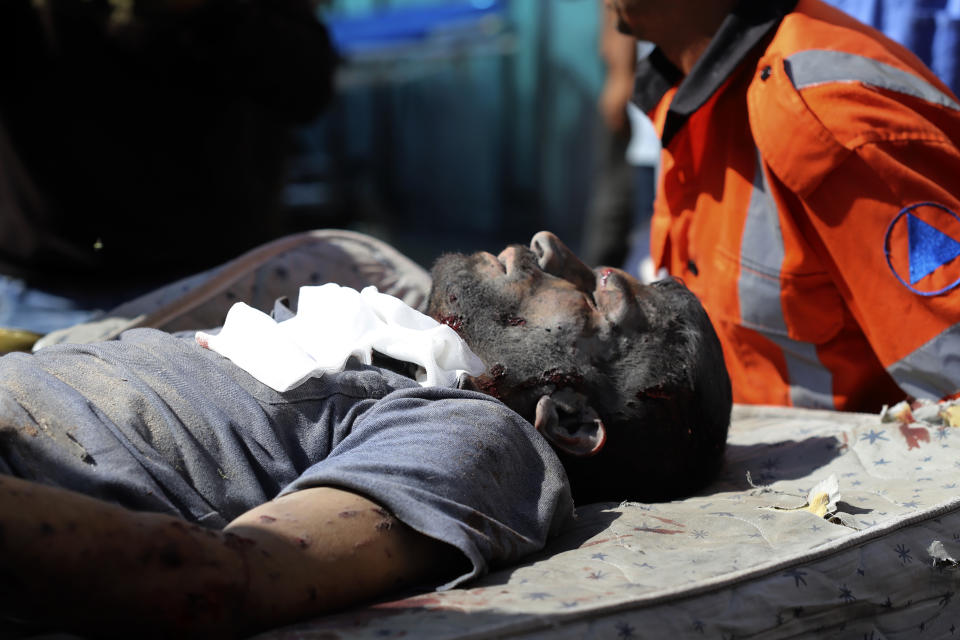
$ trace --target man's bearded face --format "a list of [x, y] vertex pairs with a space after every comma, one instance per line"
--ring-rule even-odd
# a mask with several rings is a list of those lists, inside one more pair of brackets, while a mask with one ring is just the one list
[[[723, 450], [731, 403], [730, 388], [719, 341], [699, 301], [679, 280], [667, 279], [646, 287], [621, 270], [604, 267], [590, 270], [550, 232], [535, 234], [530, 247], [510, 246], [496, 257], [488, 253], [442, 256], [433, 269], [434, 285], [428, 305], [430, 315], [456, 329], [488, 367], [484, 374], [468, 380], [471, 387], [498, 398], [536, 426], [561, 453], [576, 494], [583, 500], [622, 499], [631, 496], [672, 497], [680, 487], [691, 490], [714, 472]], [[665, 485], [668, 476], [678, 479]]]
[[473, 380], [477, 389], [498, 397], [525, 416], [538, 396], [546, 390], [567, 387], [586, 392], [583, 386], [601, 379], [600, 368], [623, 348], [623, 341], [644, 328], [643, 315], [635, 297], [640, 285], [625, 273], [609, 268], [591, 270], [574, 256], [554, 235], [542, 232], [534, 237], [530, 248], [517, 245], [508, 247], [497, 257], [485, 252], [472, 255], [448, 254], [441, 257], [433, 268], [433, 285], [427, 314], [457, 330], [487, 366], [487, 373]]

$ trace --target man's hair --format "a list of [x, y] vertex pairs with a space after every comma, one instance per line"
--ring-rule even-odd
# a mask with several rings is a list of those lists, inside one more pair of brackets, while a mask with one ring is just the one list
[[655, 310], [649, 331], [629, 341], [604, 369], [601, 381], [588, 382], [588, 391], [608, 433], [605, 447], [593, 457], [579, 458], [559, 453], [571, 482], [574, 499], [580, 503], [616, 500], [661, 501], [691, 494], [715, 477], [722, 464], [732, 404], [731, 387], [719, 340], [700, 302], [679, 280], [669, 279], [654, 284]]

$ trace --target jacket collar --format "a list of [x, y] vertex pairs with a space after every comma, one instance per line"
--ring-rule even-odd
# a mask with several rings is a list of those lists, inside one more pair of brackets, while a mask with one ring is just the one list
[[702, 55], [685, 78], [658, 48], [637, 64], [634, 103], [645, 112], [652, 110], [667, 91], [679, 83], [678, 89], [670, 105], [662, 135], [662, 143], [666, 146], [691, 115], [707, 102], [745, 60], [757, 54], [757, 47], [795, 6], [799, 0], [742, 0], [726, 18]]

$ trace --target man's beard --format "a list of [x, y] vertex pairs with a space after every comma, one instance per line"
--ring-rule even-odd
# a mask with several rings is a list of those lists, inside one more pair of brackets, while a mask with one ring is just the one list
[[486, 260], [480, 255], [444, 254], [438, 258], [431, 271], [432, 283], [426, 314], [457, 331], [476, 352], [483, 343], [495, 338], [491, 335], [498, 326], [493, 320], [491, 310], [499, 308], [504, 304], [486, 283], [478, 271], [480, 264]]
[[[455, 329], [487, 366], [487, 373], [481, 377], [490, 382], [490, 386], [481, 390], [500, 398], [516, 409], [528, 403], [516, 394], [524, 395], [538, 389], [557, 384], [557, 375], [564, 376], [565, 386], [577, 386], [577, 378], [582, 377], [584, 363], [575, 362], [570, 354], [569, 341], [576, 338], [557, 331], [527, 325], [525, 319], [519, 316], [516, 298], [500, 293], [510, 287], [495, 286], [479, 267], [490, 259], [479, 255], [445, 254], [438, 259], [432, 270], [433, 284], [428, 302], [428, 315]], [[520, 253], [510, 272], [520, 279], [541, 273], [533, 252], [525, 251]]]
[[537, 277], [542, 274], [535, 255], [527, 247], [519, 247], [509, 275], [504, 273], [498, 280], [503, 279], [498, 286], [494, 286], [493, 278], [483, 273], [490, 268], [488, 256], [481, 255], [445, 254], [439, 257], [431, 270], [432, 286], [428, 302], [427, 314], [457, 330], [472, 347], [475, 341], [484, 343], [502, 340], [503, 327], [525, 322], [516, 316], [518, 302], [515, 296], [504, 295], [504, 284], [512, 280], [524, 282], [523, 287], [534, 287]]

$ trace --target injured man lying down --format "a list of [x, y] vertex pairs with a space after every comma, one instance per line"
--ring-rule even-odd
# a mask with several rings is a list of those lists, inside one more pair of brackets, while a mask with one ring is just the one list
[[[553, 234], [541, 232], [526, 246], [512, 245], [499, 254], [443, 255], [435, 264], [427, 317], [372, 289], [359, 293], [324, 284], [330, 316], [348, 307], [361, 315], [311, 332], [309, 317], [275, 318], [235, 305], [220, 330], [182, 334], [135, 328], [108, 342], [56, 345], [0, 358], [0, 613], [4, 637], [54, 631], [94, 636], [166, 636], [235, 637], [309, 617], [413, 585], [452, 586], [537, 551], [573, 517], [573, 502], [670, 499], [695, 491], [713, 476], [721, 464], [731, 405], [730, 387], [717, 337], [696, 298], [674, 279], [645, 286], [618, 269], [586, 267]], [[275, 363], [339, 350], [341, 364], [288, 374]], [[391, 330], [358, 349], [337, 331], [356, 334], [357, 317], [375, 318]]]

